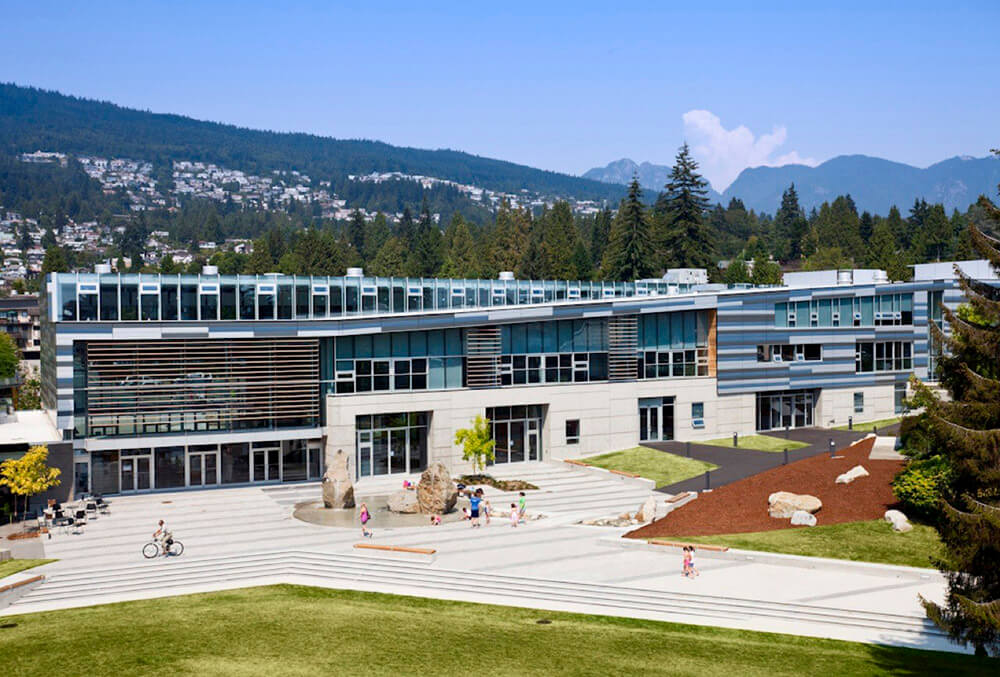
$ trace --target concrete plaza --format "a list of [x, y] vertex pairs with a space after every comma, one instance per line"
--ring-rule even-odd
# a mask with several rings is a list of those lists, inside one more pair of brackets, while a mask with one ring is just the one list
[[[45, 582], [2, 611], [3, 615], [283, 582], [557, 610], [614, 615], [953, 651], [959, 651], [925, 619], [917, 595], [942, 601], [946, 582], [937, 571], [729, 551], [723, 557], [699, 550], [697, 563], [702, 576], [694, 581], [680, 576], [680, 551], [619, 539], [624, 529], [581, 526], [579, 520], [634, 510], [652, 493], [649, 484], [556, 462], [496, 468], [494, 475], [531, 480], [540, 490], [528, 492], [528, 510], [546, 516], [513, 529], [501, 513], [512, 495], [485, 488], [497, 514], [491, 524], [475, 531], [465, 521], [434, 527], [383, 528], [374, 520], [375, 543], [436, 549], [434, 558], [356, 550], [361, 530], [310, 525], [291, 517], [294, 504], [320, 498], [319, 483], [249, 487], [115, 497], [110, 514], [88, 524], [81, 535], [57, 533], [43, 543], [46, 556], [60, 561], [30, 571], [46, 575]], [[182, 557], [143, 560], [140, 550], [162, 517], [186, 547]]]

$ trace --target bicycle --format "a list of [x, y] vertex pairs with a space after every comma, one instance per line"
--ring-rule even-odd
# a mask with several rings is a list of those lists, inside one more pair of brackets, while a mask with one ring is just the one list
[[151, 541], [144, 545], [142, 549], [143, 556], [148, 559], [152, 559], [161, 556], [180, 556], [184, 550], [183, 544], [179, 541], [171, 539], [165, 546], [161, 546], [160, 542], [156, 541]]

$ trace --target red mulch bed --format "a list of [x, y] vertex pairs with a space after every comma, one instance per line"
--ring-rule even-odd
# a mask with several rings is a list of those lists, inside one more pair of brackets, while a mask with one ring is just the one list
[[[885, 511], [898, 503], [889, 484], [904, 464], [900, 460], [869, 460], [868, 456], [874, 444], [874, 438], [868, 438], [837, 452], [838, 459], [824, 454], [777, 467], [700, 495], [697, 499], [672, 512], [663, 519], [626, 534], [631, 538], [694, 536], [767, 531], [790, 528], [789, 520], [772, 518], [767, 514], [768, 496], [777, 491], [814, 495], [822, 501], [823, 507], [816, 514], [819, 525], [876, 519], [882, 518]], [[836, 476], [859, 464], [863, 465], [870, 474], [847, 485], [834, 484]]]

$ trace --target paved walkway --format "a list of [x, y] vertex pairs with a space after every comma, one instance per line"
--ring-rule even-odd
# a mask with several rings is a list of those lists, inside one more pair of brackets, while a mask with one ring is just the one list
[[[745, 449], [690, 443], [690, 457], [714, 464], [719, 467], [710, 473], [711, 488], [717, 488], [759, 473], [782, 464], [784, 460], [783, 452], [767, 452]], [[790, 462], [829, 452], [829, 440], [833, 438], [836, 449], [841, 449], [864, 437], [865, 433], [814, 428], [804, 428], [770, 433], [769, 436], [782, 438], [805, 443], [810, 446], [789, 450], [788, 457]], [[659, 488], [660, 492], [671, 494], [704, 490], [707, 486], [703, 474], [693, 478]], [[683, 456], [687, 455], [687, 442], [671, 442], [644, 443], [645, 446]]]

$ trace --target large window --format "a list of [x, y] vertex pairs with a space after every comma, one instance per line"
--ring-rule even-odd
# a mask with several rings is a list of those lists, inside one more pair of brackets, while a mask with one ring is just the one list
[[542, 448], [541, 433], [543, 425], [543, 405], [538, 405], [487, 408], [486, 415], [491, 424], [494, 439], [496, 443], [494, 450], [494, 461], [490, 464], [540, 460], [542, 456]]
[[700, 311], [686, 311], [643, 315], [640, 319], [638, 342], [639, 349], [638, 378], [643, 379], [704, 376], [709, 374], [708, 353], [708, 313]]
[[757, 346], [757, 362], [784, 362], [807, 361], [820, 361], [822, 357], [822, 347], [818, 344], [797, 344], [789, 345], [770, 344]]
[[775, 326], [792, 328], [815, 327], [888, 326], [907, 326], [913, 324], [913, 293], [904, 294], [883, 294], [872, 296], [849, 296], [784, 302], [775, 304]]
[[907, 371], [912, 369], [912, 343], [901, 341], [886, 341], [882, 342], [856, 342], [856, 373], [878, 372]]
[[402, 332], [337, 338], [335, 345], [335, 370], [336, 392], [340, 394], [352, 393], [458, 388], [463, 386], [463, 347], [461, 329], [451, 329], [420, 332]]
[[358, 477], [390, 474], [419, 472], [427, 466], [427, 439], [429, 416], [428, 412], [412, 412], [356, 416], [357, 455], [356, 470]]
[[772, 393], [758, 393], [756, 398], [757, 416], [757, 429], [762, 431], [813, 426], [814, 416], [814, 400], [813, 393], [808, 391], [788, 391]]

